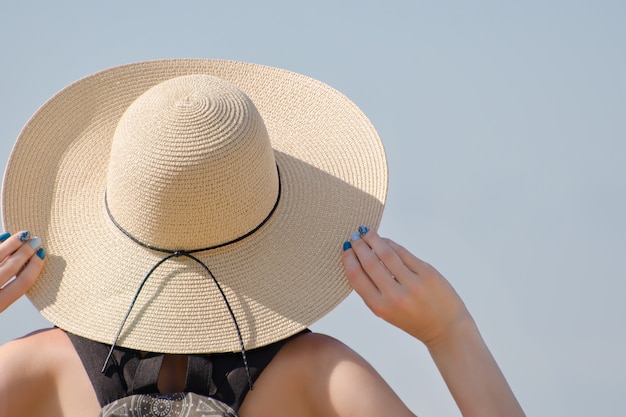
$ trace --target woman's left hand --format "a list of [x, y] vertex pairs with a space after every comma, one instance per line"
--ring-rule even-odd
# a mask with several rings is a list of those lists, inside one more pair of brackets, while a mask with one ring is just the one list
[[362, 226], [357, 233], [353, 233], [350, 244], [344, 245], [343, 261], [348, 279], [355, 291], [361, 296], [368, 307], [379, 317], [419, 339], [429, 347], [453, 329], [457, 323], [472, 319], [463, 302], [449, 283], [435, 268], [411, 254], [408, 250], [389, 239], [382, 238], [374, 231], [370, 231]]

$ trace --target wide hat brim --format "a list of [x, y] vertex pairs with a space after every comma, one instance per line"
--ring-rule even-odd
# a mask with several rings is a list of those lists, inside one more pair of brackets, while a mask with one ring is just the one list
[[[11, 231], [27, 229], [41, 237], [48, 253], [43, 274], [27, 295], [43, 316], [60, 328], [99, 342], [111, 343], [144, 276], [164, 255], [137, 245], [113, 225], [103, 205], [111, 143], [117, 123], [128, 106], [146, 90], [170, 78], [192, 74], [212, 74], [236, 85], [253, 100], [266, 125], [280, 172], [282, 191], [276, 211], [259, 230], [235, 244], [194, 254], [208, 266], [220, 284], [236, 318], [246, 349], [260, 347], [289, 336], [307, 327], [336, 307], [351, 291], [341, 264], [341, 245], [361, 223], [376, 229], [382, 216], [387, 186], [387, 170], [384, 149], [372, 124], [353, 102], [330, 86], [306, 76], [273, 67], [230, 61], [195, 59], [178, 59], [138, 63], [111, 68], [87, 77], [65, 88], [41, 107], [25, 126], [13, 149], [4, 176], [2, 202], [4, 229]], [[216, 286], [198, 264], [184, 257], [168, 260], [153, 273], [143, 287], [120, 336], [117, 345], [152, 352], [187, 353], [238, 351], [240, 347], [233, 321]]]

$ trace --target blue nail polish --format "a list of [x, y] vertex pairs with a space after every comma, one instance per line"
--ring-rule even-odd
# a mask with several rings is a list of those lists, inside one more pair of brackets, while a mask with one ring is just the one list
[[352, 247], [350, 242], [349, 241], [345, 241], [343, 244], [343, 251], [349, 250]]
[[35, 238], [31, 239], [28, 243], [33, 249], [37, 249], [41, 244], [41, 239], [38, 237], [33, 237]]
[[24, 231], [19, 234], [19, 240], [23, 243], [29, 240], [30, 236], [30, 232], [28, 231]]
[[355, 232], [350, 235], [350, 239], [351, 241], [355, 241], [361, 238], [361, 235], [359, 233]]
[[38, 257], [42, 260], [45, 258], [46, 254], [46, 252], [44, 248], [42, 247], [43, 248], [39, 248], [36, 253]]
[[11, 233], [10, 232], [6, 232], [0, 235], [0, 242], [3, 242], [7, 240], [11, 235]]
[[369, 232], [369, 229], [365, 226], [359, 226], [358, 229], [360, 235], [363, 236]]

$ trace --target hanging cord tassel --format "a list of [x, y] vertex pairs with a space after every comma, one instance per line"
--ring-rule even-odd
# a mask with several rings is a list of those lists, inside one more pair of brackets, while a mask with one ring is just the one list
[[120, 335], [125, 324], [140, 293], [145, 283], [154, 271], [163, 263], [172, 257], [176, 256], [176, 253], [172, 253], [159, 261], [156, 265], [153, 266], [143, 279], [134, 296], [131, 302], [130, 306], [121, 323], [116, 334], [102, 369], [101, 372], [104, 373], [112, 355], [115, 348]]
[[240, 345], [243, 362], [246, 370], [250, 390], [253, 390], [253, 384], [242, 335], [232, 308], [220, 284], [206, 264], [191, 254], [195, 253], [220, 248], [241, 241], [254, 233], [262, 227], [272, 216], [278, 206], [281, 196], [282, 190], [280, 172], [277, 165], [278, 187], [277, 197], [273, 207], [263, 221], [254, 228], [246, 233], [230, 241], [213, 246], [191, 250], [172, 250], [156, 247], [145, 243], [139, 240], [128, 232], [115, 220], [110, 211], [108, 204], [106, 191], [104, 195], [104, 203], [108, 217], [112, 222], [120, 231], [134, 242], [145, 248], [168, 254], [154, 265], [142, 280], [120, 325], [114, 339], [104, 364], [101, 372], [104, 373], [113, 353], [124, 326], [144, 285], [155, 270], [165, 262], [174, 257], [186, 257], [201, 265], [211, 278], [218, 289], [235, 326]]
[[143, 279], [132, 300], [129, 308], [117, 332], [106, 359], [101, 372], [104, 373], [116, 346], [118, 339], [137, 299], [145, 283], [152, 274], [158, 267], [171, 258], [183, 256], [192, 260], [201, 265], [211, 278], [218, 289], [234, 324], [240, 345], [243, 362], [246, 370], [250, 390], [253, 390], [253, 383], [250, 369], [248, 363], [244, 344], [240, 329], [231, 306], [221, 286], [207, 265], [189, 253], [184, 251], [177, 251], [168, 255], [162, 259], [154, 266], [150, 270]]
[[245, 369], [247, 374], [250, 390], [253, 390], [253, 383], [250, 369], [248, 364], [247, 357], [244, 344], [242, 335], [237, 321], [233, 311], [221, 286], [208, 267], [201, 260], [188, 253], [184, 252], [179, 255], [184, 256], [195, 261], [204, 268], [211, 278], [215, 284], [219, 291], [224, 301], [235, 327], [237, 335], [239, 340], [241, 351], [242, 358]]

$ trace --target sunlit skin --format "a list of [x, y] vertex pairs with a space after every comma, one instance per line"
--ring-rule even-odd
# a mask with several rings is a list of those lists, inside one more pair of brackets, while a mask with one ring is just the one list
[[[480, 335], [471, 315], [451, 285], [433, 268], [391, 240], [382, 238], [374, 231], [361, 230], [341, 254], [350, 283], [374, 314], [418, 339], [426, 345], [464, 416], [524, 416], [523, 412]], [[247, 395], [239, 411], [241, 417], [322, 416], [326, 417], [371, 416], [410, 416], [414, 415], [372, 367], [351, 349], [333, 338], [321, 334], [309, 333], [291, 340], [277, 354], [254, 384], [254, 390]], [[0, 416], [53, 416], [82, 417], [99, 414], [100, 407], [85, 370], [67, 335], [61, 329], [47, 329], [0, 346]], [[5, 283], [16, 277], [0, 291], [0, 310], [4, 310], [30, 288], [36, 280], [45, 262], [36, 253], [37, 248], [19, 240], [15, 235], [0, 244], [0, 282]], [[184, 356], [166, 355], [159, 375], [158, 386], [160, 392], [175, 392], [184, 387], [186, 360]]]

